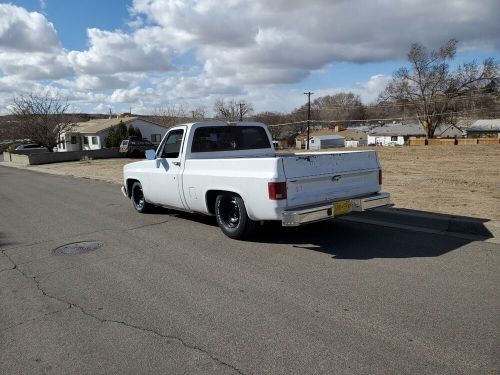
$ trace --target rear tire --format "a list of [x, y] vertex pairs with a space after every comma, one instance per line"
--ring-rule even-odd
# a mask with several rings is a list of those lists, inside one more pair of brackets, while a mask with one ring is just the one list
[[252, 232], [255, 227], [256, 222], [249, 218], [242, 198], [233, 193], [225, 193], [217, 196], [215, 204], [215, 213], [217, 222], [223, 233], [227, 236], [234, 239], [244, 239]]
[[142, 188], [142, 187], [141, 183], [136, 181], [132, 184], [131, 193], [131, 200], [132, 204], [136, 211], [140, 213], [144, 213], [148, 211], [150, 207], [150, 205], [146, 202]]

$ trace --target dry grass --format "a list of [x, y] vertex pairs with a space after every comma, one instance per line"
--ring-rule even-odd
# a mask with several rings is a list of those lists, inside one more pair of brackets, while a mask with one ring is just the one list
[[[391, 193], [392, 199], [397, 207], [433, 212], [500, 220], [500, 145], [464, 145], [462, 146], [425, 146], [370, 148], [377, 150], [383, 167], [383, 190]], [[98, 179], [118, 183], [122, 183], [122, 168], [124, 164], [134, 161], [134, 159], [111, 159], [107, 160], [94, 160], [86, 162], [73, 162], [44, 165], [30, 168], [51, 173]]]
[[395, 148], [396, 147], [377, 148], [383, 169], [383, 188], [391, 193], [393, 201], [397, 207], [401, 207], [431, 212], [435, 212], [500, 220], [500, 145], [464, 145], [462, 146], [419, 146]]

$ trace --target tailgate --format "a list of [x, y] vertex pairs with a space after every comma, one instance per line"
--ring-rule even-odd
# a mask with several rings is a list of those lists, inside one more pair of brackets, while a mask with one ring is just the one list
[[380, 188], [379, 181], [379, 173], [380, 165], [375, 151], [358, 151], [354, 152], [317, 153], [309, 154], [299, 154], [283, 157], [283, 164], [287, 185], [287, 207], [293, 207], [314, 204], [329, 201], [339, 200], [378, 192]]

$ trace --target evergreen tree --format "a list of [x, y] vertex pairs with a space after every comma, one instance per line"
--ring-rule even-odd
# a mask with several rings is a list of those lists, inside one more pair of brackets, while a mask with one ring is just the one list
[[120, 122], [117, 126], [118, 144], [120, 144], [122, 140], [127, 139], [129, 135], [128, 136], [128, 131], [127, 127], [123, 122], [121, 119]]
[[105, 143], [107, 148], [118, 147], [120, 146], [121, 142], [129, 137], [129, 131], [126, 126], [121, 120], [120, 123], [109, 128], [108, 135]]
[[115, 144], [116, 136], [116, 128], [117, 127], [113, 126], [109, 129], [108, 134], [106, 140], [106, 147], [108, 148], [115, 147], [114, 144]]
[[140, 127], [136, 127], [135, 129], [136, 135], [138, 138], [142, 139], [143, 137], [140, 129], [138, 128]]
[[131, 124], [128, 128], [128, 137], [136, 137], [140, 139], [142, 139], [142, 134], [139, 128], [132, 125]]

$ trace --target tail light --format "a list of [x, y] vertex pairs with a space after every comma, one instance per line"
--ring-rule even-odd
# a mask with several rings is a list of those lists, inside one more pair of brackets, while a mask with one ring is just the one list
[[282, 200], [287, 198], [287, 189], [286, 182], [269, 182], [268, 184], [269, 198], [271, 200]]
[[382, 169], [379, 169], [379, 185], [382, 185]]

